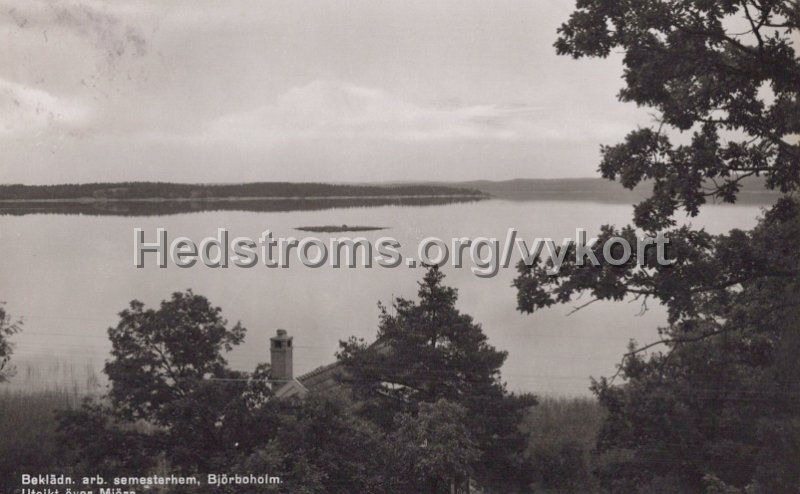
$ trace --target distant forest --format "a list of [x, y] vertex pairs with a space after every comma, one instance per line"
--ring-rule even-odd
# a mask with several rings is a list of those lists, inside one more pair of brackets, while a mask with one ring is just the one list
[[191, 184], [160, 182], [123, 182], [115, 183], [60, 184], [56, 185], [30, 185], [14, 184], [0, 185], [0, 200], [109, 200], [171, 199], [238, 198], [291, 198], [356, 197], [425, 196], [481, 196], [485, 194], [475, 189], [449, 187], [441, 185], [363, 185], [308, 183], [263, 182], [235, 184]]
[[[519, 179], [503, 181], [477, 181], [410, 184], [344, 184], [265, 182], [233, 184], [191, 184], [160, 182], [132, 182], [44, 185], [0, 184], [0, 201], [53, 201], [94, 203], [128, 201], [188, 200], [199, 202], [206, 200], [223, 200], [234, 201], [251, 200], [356, 199], [360, 198], [379, 199], [426, 197], [459, 197], [480, 198], [491, 197], [510, 200], [550, 199], [628, 203], [643, 200], [652, 193], [652, 183], [646, 182], [631, 190], [623, 188], [619, 183], [599, 178], [574, 178], [570, 179]], [[764, 187], [764, 180], [755, 176], [741, 181], [741, 189], [736, 202], [758, 204], [772, 201], [777, 193]], [[263, 205], [259, 209], [274, 207]]]
[[67, 199], [54, 202], [35, 200], [0, 202], [0, 215], [20, 216], [34, 214], [75, 214], [97, 216], [154, 216], [217, 211], [278, 212], [389, 206], [430, 206], [483, 200], [483, 196], [419, 196], [403, 196], [370, 197], [356, 198], [340, 197], [300, 198], [233, 199], [183, 200], [96, 200], [88, 202]]

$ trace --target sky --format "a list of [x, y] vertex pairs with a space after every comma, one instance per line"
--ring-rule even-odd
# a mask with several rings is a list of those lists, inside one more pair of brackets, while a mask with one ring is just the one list
[[0, 178], [0, 182], [34, 184], [132, 180], [196, 182], [294, 181], [366, 182], [578, 177], [597, 176], [600, 144], [613, 144], [638, 125], [646, 125], [652, 120], [646, 111], [616, 100], [623, 72], [619, 54], [604, 60], [576, 60], [555, 55], [556, 30], [574, 8], [567, 0], [423, 0], [361, 0], [204, 1], [0, 0]]

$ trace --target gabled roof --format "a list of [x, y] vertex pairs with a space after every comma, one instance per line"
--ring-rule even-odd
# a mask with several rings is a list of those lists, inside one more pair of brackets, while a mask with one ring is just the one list
[[[281, 398], [287, 398], [293, 396], [303, 396], [309, 392], [320, 393], [338, 389], [342, 387], [339, 377], [345, 372], [344, 367], [339, 360], [330, 364], [324, 365], [295, 378], [279, 388], [275, 393], [276, 397]], [[390, 346], [385, 339], [379, 339], [369, 345], [369, 349], [385, 355], [390, 350]]]
[[333, 363], [319, 367], [303, 375], [299, 376], [296, 380], [308, 390], [315, 392], [324, 392], [338, 387], [341, 385], [337, 377], [344, 370], [340, 362]]
[[319, 367], [309, 372], [287, 382], [278, 388], [275, 392], [275, 396], [280, 399], [284, 399], [296, 396], [303, 397], [309, 392], [319, 393], [329, 391], [342, 386], [336, 376], [343, 370], [339, 362], [333, 363]]
[[308, 389], [300, 382], [296, 379], [288, 382], [275, 391], [275, 396], [280, 399], [284, 399], [289, 398], [293, 396], [299, 396], [301, 397], [308, 393]]

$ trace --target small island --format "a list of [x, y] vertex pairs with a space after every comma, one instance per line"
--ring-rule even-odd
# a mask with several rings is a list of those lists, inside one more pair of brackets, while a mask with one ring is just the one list
[[296, 230], [317, 233], [330, 233], [353, 232], [375, 231], [386, 229], [386, 227], [366, 226], [361, 226], [355, 225], [351, 226], [344, 224], [338, 226], [334, 225], [320, 226], [313, 226], [297, 227]]

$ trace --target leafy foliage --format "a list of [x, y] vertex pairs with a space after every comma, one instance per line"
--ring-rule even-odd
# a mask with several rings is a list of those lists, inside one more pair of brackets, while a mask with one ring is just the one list
[[[363, 413], [371, 404], [348, 399], [348, 393], [312, 394], [302, 399], [276, 399], [269, 384], [269, 369], [262, 365], [251, 374], [229, 370], [223, 354], [244, 340], [245, 329], [238, 324], [231, 326], [208, 300], [191, 292], [175, 293], [157, 309], [148, 309], [135, 300], [120, 315], [118, 326], [108, 329], [112, 344], [112, 359], [104, 366], [112, 385], [104, 400], [87, 400], [79, 409], [61, 412], [58, 430], [62, 444], [70, 449], [78, 471], [115, 475], [153, 471], [165, 467], [188, 473], [228, 472], [246, 474], [265, 472], [279, 477], [294, 492], [450, 492], [451, 486], [464, 484], [484, 455], [508, 454], [505, 465], [512, 461], [508, 438], [525, 439], [515, 428], [530, 399], [506, 396], [497, 371], [506, 355], [491, 348], [477, 325], [454, 310], [455, 290], [440, 286], [441, 274], [432, 269], [423, 290], [425, 311], [407, 319], [436, 324], [448, 349], [450, 375], [429, 376], [419, 387], [427, 392], [390, 416], [391, 422], [379, 425], [376, 414]], [[470, 360], [459, 353], [466, 350], [479, 353], [486, 363], [482, 375], [461, 376]], [[474, 417], [477, 409], [505, 411], [491, 428], [475, 428], [486, 420]], [[255, 486], [253, 492], [282, 491], [281, 485]], [[248, 492], [241, 486], [227, 486], [219, 492]], [[429, 387], [441, 378], [440, 388]], [[453, 402], [443, 398], [444, 393], [453, 397]], [[388, 313], [381, 319], [388, 326]]]
[[[708, 196], [733, 203], [744, 176], [765, 175], [767, 187], [787, 192], [800, 188], [800, 147], [792, 135], [800, 134], [800, 63], [790, 38], [800, 25], [800, 13], [796, 2], [789, 0], [681, 0], [668, 2], [660, 0], [578, 0], [576, 11], [559, 30], [557, 52], [575, 57], [607, 57], [615, 48], [624, 51], [625, 85], [619, 95], [621, 100], [656, 109], [660, 123], [657, 128], [643, 128], [630, 133], [623, 144], [604, 147], [600, 170], [605, 178], [618, 180], [629, 189], [646, 179], [653, 180], [653, 196], [636, 208], [636, 225], [657, 230], [672, 223], [669, 217], [681, 206], [694, 216]], [[692, 132], [689, 144], [673, 144], [666, 129]]]
[[[531, 266], [520, 262], [515, 283], [519, 310], [528, 313], [590, 293], [591, 301], [636, 298], [645, 306], [650, 298], [668, 307], [670, 327], [661, 332], [665, 340], [687, 342], [723, 330], [724, 322], [742, 301], [742, 286], [772, 280], [789, 283], [800, 275], [796, 263], [788, 262], [797, 232], [779, 231], [771, 237], [758, 231], [733, 230], [728, 235], [712, 235], [689, 226], [675, 227], [674, 213], [681, 207], [694, 216], [709, 197], [729, 202], [735, 201], [740, 181], [752, 175], [765, 175], [768, 188], [790, 193], [800, 186], [800, 149], [795, 135], [800, 132], [800, 64], [790, 38], [800, 19], [795, 1], [629, 1], [581, 0], [568, 22], [562, 25], [556, 47], [559, 53], [577, 57], [606, 57], [614, 48], [624, 51], [625, 83], [619, 98], [656, 109], [660, 122], [657, 128], [642, 128], [630, 134], [624, 143], [603, 148], [600, 169], [604, 177], [631, 188], [647, 180], [653, 183], [652, 196], [634, 208], [634, 225], [621, 228], [604, 225], [593, 250], [598, 255], [605, 241], [618, 235], [633, 243], [640, 232], [661, 234], [670, 239], [668, 255], [672, 265], [662, 265], [651, 250], [619, 267], [605, 263], [599, 267], [575, 264], [573, 248], [557, 276], [548, 274], [549, 261], [539, 257]], [[779, 199], [766, 214], [762, 230], [798, 216], [798, 203], [789, 196]], [[672, 144], [670, 132], [693, 132], [688, 144]]]
[[[603, 226], [599, 244], [616, 235], [632, 241], [638, 233], [662, 234], [670, 239], [670, 266], [661, 266], [651, 253], [622, 266], [581, 267], [570, 262], [555, 276], [548, 276], [546, 259], [517, 269], [518, 308], [525, 313], [569, 301], [588, 291], [594, 300], [654, 299], [668, 308], [669, 326], [660, 330], [660, 339], [644, 346], [631, 345], [620, 369], [621, 385], [604, 378], [592, 386], [608, 413], [598, 445], [605, 459], [600, 474], [607, 488], [628, 492], [795, 492], [798, 484], [796, 469], [798, 402], [796, 353], [797, 349], [800, 265], [795, 250], [800, 237], [800, 206], [791, 195], [800, 188], [800, 98], [800, 61], [791, 40], [800, 23], [798, 3], [790, 0], [740, 1], [579, 0], [575, 12], [559, 31], [557, 52], [575, 57], [605, 57], [615, 50], [623, 51], [625, 85], [619, 99], [656, 110], [656, 126], [632, 131], [621, 144], [602, 147], [601, 174], [630, 188], [649, 181], [653, 194], [635, 207], [632, 227]], [[708, 199], [734, 203], [742, 181], [752, 176], [764, 176], [766, 187], [786, 194], [767, 211], [755, 229], [715, 235], [688, 227], [676, 227], [675, 213], [682, 209], [694, 217]], [[663, 350], [646, 355], [642, 352], [657, 347]]]
[[101, 405], [86, 399], [81, 407], [75, 409], [62, 410], [59, 414], [57, 432], [63, 443], [70, 445], [69, 449], [78, 469], [102, 475], [113, 476], [126, 474], [139, 475], [155, 466], [163, 445], [160, 438], [130, 427], [123, 427], [113, 422], [113, 414]]
[[[518, 290], [518, 306], [522, 311], [530, 312], [559, 303], [565, 303], [588, 291], [594, 300], [621, 300], [632, 296], [643, 301], [652, 298], [667, 306], [671, 328], [679, 332], [703, 324], [710, 328], [721, 324], [717, 317], [743, 304], [741, 287], [747, 284], [775, 280], [788, 283], [797, 278], [800, 271], [793, 260], [796, 241], [800, 238], [794, 222], [800, 215], [800, 206], [792, 199], [783, 199], [776, 204], [756, 229], [750, 231], [734, 230], [724, 235], [712, 235], [704, 231], [681, 227], [666, 234], [670, 239], [668, 256], [672, 264], [663, 266], [657, 262], [655, 252], [648, 250], [641, 267], [634, 258], [622, 266], [613, 266], [605, 262], [599, 267], [575, 265], [573, 261], [564, 264], [557, 275], [549, 275], [550, 260], [529, 266], [522, 264], [518, 267], [520, 274], [514, 283]], [[629, 226], [620, 230], [606, 225], [593, 249], [598, 259], [602, 259], [602, 242], [619, 235], [635, 245], [637, 232]], [[574, 245], [564, 259], [574, 258]]]
[[221, 310], [210, 305], [207, 299], [190, 291], [174, 293], [171, 300], [162, 302], [158, 310], [146, 309], [140, 301], [132, 301], [129, 308], [121, 312], [119, 325], [109, 329], [113, 359], [106, 363], [105, 370], [112, 383], [110, 397], [116, 409], [129, 419], [147, 419], [160, 426], [170, 423], [171, 406], [194, 393], [203, 393], [199, 386], [209, 378], [223, 379], [237, 376], [229, 371], [222, 352], [229, 351], [243, 341], [246, 330], [238, 324], [228, 329], [227, 322], [220, 315]]
[[[239, 455], [272, 437], [275, 420], [271, 411], [268, 367], [260, 366], [251, 374], [230, 370], [223, 355], [244, 340], [245, 330], [239, 323], [229, 328], [219, 308], [211, 305], [207, 299], [190, 291], [175, 293], [156, 310], [146, 309], [140, 301], [131, 302], [129, 308], [121, 312], [119, 325], [108, 330], [112, 345], [112, 359], [106, 363], [105, 371], [111, 382], [107, 399], [97, 403], [88, 402], [79, 410], [62, 414], [60, 428], [65, 442], [86, 453], [80, 455], [87, 467], [111, 469], [126, 468], [150, 468], [156, 455], [163, 455], [173, 466], [189, 471], [203, 471], [218, 463], [226, 464], [231, 456]], [[106, 448], [115, 448], [114, 444], [128, 444], [137, 456], [119, 458]], [[93, 435], [84, 434], [93, 429]]]
[[723, 332], [689, 343], [671, 342], [666, 350], [646, 357], [633, 353], [624, 363], [620, 373], [628, 382], [623, 386], [614, 386], [606, 378], [596, 382], [593, 387], [609, 413], [600, 436], [600, 448], [624, 460], [609, 463], [602, 473], [608, 485], [624, 490], [668, 476], [681, 483], [685, 492], [701, 491], [713, 477], [720, 486], [752, 492], [793, 492], [800, 483], [796, 463], [800, 434], [797, 425], [800, 420], [800, 370], [796, 358], [800, 345], [800, 311], [797, 305], [797, 283], [764, 283], [748, 285], [743, 291], [750, 301], [730, 314]]
[[13, 345], [9, 338], [14, 334], [20, 331], [22, 326], [21, 321], [14, 321], [10, 315], [6, 313], [4, 306], [0, 303], [0, 383], [6, 380], [13, 369], [8, 366], [13, 352]]
[[[247, 474], [254, 472], [268, 472], [280, 475], [284, 486], [290, 486], [292, 492], [311, 493], [338, 493], [361, 492], [368, 493], [393, 492], [389, 478], [392, 474], [387, 461], [389, 447], [381, 430], [373, 424], [355, 415], [352, 410], [352, 404], [340, 396], [311, 394], [304, 400], [289, 403], [277, 416], [276, 433], [273, 440], [263, 443], [250, 454], [235, 463], [232, 470]], [[264, 492], [264, 486], [252, 487], [252, 492]], [[284, 492], [286, 487], [272, 486], [275, 492]], [[250, 492], [237, 486], [233, 492]]]
[[523, 429], [529, 433], [529, 440], [525, 455], [535, 476], [534, 492], [567, 493], [579, 492], [583, 493], [598, 492], [598, 486], [593, 473], [598, 466], [600, 458], [595, 454], [597, 437], [605, 416], [604, 410], [597, 401], [591, 398], [556, 398], [550, 397], [542, 399], [540, 403], [529, 411], [523, 423]]
[[[742, 180], [754, 175], [766, 177], [766, 188], [789, 193], [800, 187], [800, 99], [800, 61], [790, 40], [800, 21], [796, 1], [741, 1], [581, 0], [568, 22], [560, 27], [557, 52], [575, 57], [604, 57], [618, 49], [624, 51], [625, 83], [619, 99], [655, 109], [659, 121], [656, 127], [641, 128], [629, 134], [624, 143], [602, 147], [601, 175], [630, 188], [647, 181], [653, 184], [652, 195], [634, 208], [634, 225], [620, 229], [605, 225], [598, 246], [613, 235], [632, 239], [639, 231], [663, 233], [670, 241], [675, 266], [659, 266], [653, 254], [647, 255], [642, 268], [635, 265], [636, 259], [621, 267], [576, 266], [572, 260], [553, 278], [544, 273], [547, 261], [540, 259], [531, 267], [520, 263], [515, 285], [518, 290], [518, 309], [526, 313], [567, 301], [588, 290], [598, 300], [619, 300], [632, 295], [644, 300], [654, 297], [670, 309], [670, 323], [697, 318], [707, 297], [726, 297], [745, 281], [769, 277], [792, 278], [800, 273], [757, 256], [748, 246], [748, 232], [736, 231], [726, 236], [715, 236], [686, 227], [676, 228], [674, 215], [681, 207], [694, 217], [709, 198], [734, 203]], [[783, 198], [772, 207], [771, 216], [793, 215], [797, 205], [790, 199]]]
[[450, 483], [465, 482], [469, 475], [475, 462], [479, 460], [480, 454], [475, 440], [466, 424], [467, 410], [461, 406], [441, 399], [433, 403], [420, 403], [418, 415], [400, 414], [395, 417], [395, 429], [388, 439], [389, 444], [393, 445], [393, 453], [392, 464], [397, 467], [399, 492], [448, 492]]
[[381, 305], [381, 318], [376, 343], [372, 345], [353, 339], [342, 343], [338, 357], [347, 370], [344, 380], [352, 389], [356, 400], [362, 402], [362, 415], [389, 429], [398, 414], [417, 414], [424, 403], [431, 404], [443, 399], [462, 406], [467, 412], [466, 421], [482, 454], [480, 460], [472, 463], [472, 474], [489, 484], [496, 482], [501, 484], [516, 483], [527, 486], [529, 479], [521, 457], [526, 438], [518, 428], [525, 410], [536, 403], [532, 396], [508, 394], [500, 378], [500, 369], [507, 355], [489, 345], [481, 326], [456, 309], [457, 291], [442, 284], [444, 274], [432, 266], [419, 284], [419, 302], [400, 298], [394, 302], [392, 312]]

